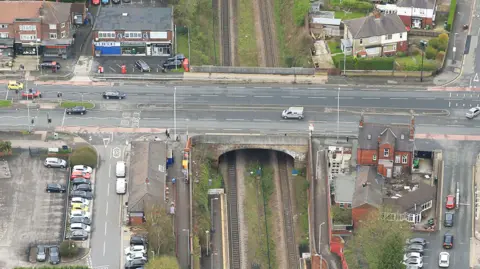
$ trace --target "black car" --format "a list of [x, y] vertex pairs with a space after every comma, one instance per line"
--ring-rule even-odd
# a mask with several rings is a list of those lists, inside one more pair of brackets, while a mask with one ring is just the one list
[[92, 190], [91, 185], [87, 184], [80, 184], [78, 185], [74, 185], [73, 188], [74, 191], [80, 191], [91, 192]]
[[445, 249], [449, 249], [453, 248], [453, 246], [454, 236], [450, 234], [446, 234], [445, 233], [443, 242], [443, 246]]
[[66, 109], [66, 113], [71, 115], [72, 114], [77, 114], [84, 115], [87, 111], [85, 107], [83, 106], [74, 106], [76, 107], [68, 108]]
[[139, 236], [133, 235], [135, 236], [131, 236], [130, 241], [130, 245], [140, 245], [147, 246], [148, 243], [147, 242], [146, 238], [142, 237], [143, 236]]
[[88, 239], [88, 232], [87, 232], [84, 230], [72, 230], [70, 235], [70, 239], [73, 240], [79, 240], [84, 241]]
[[43, 245], [38, 245], [37, 248], [37, 253], [36, 260], [40, 262], [44, 262], [46, 259], [46, 247]]
[[167, 62], [172, 62], [177, 60], [182, 62], [187, 58], [182, 54], [178, 54], [174, 56], [167, 59]]
[[103, 92], [102, 95], [104, 99], [122, 99], [126, 98], [126, 94], [118, 91], [106, 91], [108, 92]]
[[70, 218], [70, 223], [79, 223], [87, 225], [91, 225], [91, 223], [92, 223], [90, 218], [84, 217], [74, 217]]
[[454, 223], [454, 213], [450, 212], [446, 212], [445, 214], [444, 221], [444, 226], [447, 227], [453, 227]]
[[92, 192], [83, 191], [77, 190], [73, 190], [75, 191], [72, 191], [70, 196], [73, 197], [78, 197], [83, 198], [88, 200], [92, 200], [93, 199], [93, 195]]
[[141, 260], [137, 259], [128, 261], [127, 262], [125, 265], [125, 269], [137, 269], [141, 268], [145, 265], [145, 261], [140, 259]]
[[63, 193], [67, 190], [66, 189], [63, 185], [54, 183], [49, 183], [48, 185], [47, 183], [46, 191], [49, 193]]
[[59, 264], [60, 262], [60, 260], [59, 247], [55, 246], [51, 246], [49, 249], [49, 260], [50, 264]]
[[175, 60], [171, 61], [167, 61], [162, 64], [163, 68], [168, 69], [174, 69], [178, 67], [178, 68], [182, 68], [182, 65], [183, 61], [178, 60]]
[[55, 65], [57, 70], [61, 68], [61, 67], [60, 63], [53, 61], [43, 61], [40, 65], [40, 66], [42, 69], [53, 68]]
[[90, 180], [83, 178], [75, 178], [71, 180], [71, 184], [73, 185], [88, 184], [90, 185], [91, 184]]
[[115, 4], [120, 4], [121, 2], [121, 0], [112, 0], [112, 3]]

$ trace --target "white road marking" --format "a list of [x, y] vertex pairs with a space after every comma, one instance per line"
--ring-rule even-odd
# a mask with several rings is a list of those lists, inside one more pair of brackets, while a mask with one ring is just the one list
[[244, 121], [244, 119], [226, 119], [226, 121]]
[[365, 97], [361, 99], [368, 100], [377, 100], [381, 98], [375, 97]]
[[[109, 196], [110, 188], [110, 183], [108, 183], [107, 188], [107, 198]], [[109, 177], [110, 177], [110, 176], [109, 175]], [[107, 209], [107, 211], [108, 211], [108, 210]]]
[[109, 179], [111, 176], [111, 168], [112, 168], [110, 164], [109, 169]]
[[104, 233], [106, 236], [107, 232], [107, 224], [105, 221], [105, 226]]
[[203, 94], [205, 95], [201, 95], [199, 96], [206, 97], [216, 97], [219, 95], [207, 95]]
[[247, 96], [239, 95], [227, 95], [227, 97], [238, 98], [243, 98]]
[[201, 121], [216, 121], [216, 119], [214, 118], [204, 118], [200, 119], [197, 120]]
[[264, 119], [253, 119], [253, 121], [266, 122], [268, 122], [272, 120]]
[[256, 98], [270, 98], [273, 96], [253, 96]]
[[106, 250], [106, 243], [104, 240], [103, 247], [103, 256], [105, 256]]
[[[340, 97], [340, 99], [354, 99], [354, 97]], [[338, 97], [335, 97], [335, 99], [338, 99]]]
[[253, 87], [256, 89], [271, 89], [271, 87]]
[[281, 98], [285, 98], [296, 99], [300, 97], [298, 96], [281, 96]]
[[222, 129], [225, 131], [239, 131], [243, 129], [241, 129]]
[[466, 127], [463, 125], [448, 125], [446, 126], [453, 127]]
[[395, 100], [406, 100], [409, 98], [397, 97], [393, 97], [388, 99]]
[[307, 88], [310, 90], [323, 90], [326, 88]]
[[307, 98], [311, 99], [326, 99], [326, 97], [317, 96], [314, 96], [310, 97]]
[[[106, 204], [106, 215], [108, 215], [108, 201]], [[107, 223], [105, 223], [105, 229], [107, 228], [106, 227]], [[105, 235], [106, 233], [106, 229], [105, 231]]]
[[415, 98], [418, 100], [435, 100], [437, 99], [432, 97], [430, 98]]

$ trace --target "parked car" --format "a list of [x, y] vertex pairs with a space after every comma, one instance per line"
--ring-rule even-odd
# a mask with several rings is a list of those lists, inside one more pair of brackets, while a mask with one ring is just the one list
[[71, 230], [70, 239], [73, 240], [79, 240], [84, 241], [88, 239], [88, 235], [90, 234], [84, 230], [73, 230], [72, 232]]
[[107, 91], [102, 93], [102, 97], [105, 99], [122, 99], [126, 98], [126, 94], [122, 92], [116, 91]]
[[146, 262], [147, 261], [147, 257], [145, 257], [145, 253], [139, 252], [132, 252], [126, 255], [126, 259], [127, 261], [136, 260], [142, 260]]
[[408, 252], [410, 253], [405, 253], [404, 256], [404, 261], [408, 260], [410, 258], [423, 258], [423, 255], [421, 253], [415, 252]]
[[79, 185], [74, 185], [73, 188], [74, 191], [82, 191], [91, 192], [92, 190], [91, 185], [89, 184], [77, 184]]
[[21, 95], [23, 99], [30, 99], [41, 98], [42, 96], [41, 92], [37, 90], [31, 89], [26, 90], [22, 91]]
[[449, 266], [449, 262], [450, 254], [447, 252], [441, 252], [439, 255], [439, 267], [444, 268], [448, 268]]
[[24, 88], [24, 84], [20, 82], [14, 81], [9, 81], [7, 86], [8, 90], [23, 90]]
[[423, 254], [424, 250], [424, 247], [421, 245], [416, 244], [412, 244], [407, 246], [406, 246], [404, 250], [406, 251], [404, 252], [417, 252]]
[[64, 160], [58, 158], [52, 157], [47, 157], [44, 162], [44, 166], [48, 167], [49, 168], [53, 167], [54, 168], [64, 168], [67, 166], [67, 162]]
[[167, 62], [171, 62], [176, 61], [176, 60], [184, 62], [183, 61], [187, 58], [183, 55], [185, 54], [177, 54], [167, 59]]
[[49, 193], [65, 193], [66, 191], [66, 187], [60, 184], [53, 183], [49, 183], [48, 185], [47, 183], [46, 191]]
[[130, 260], [125, 263], [125, 269], [138, 269], [144, 266], [146, 262], [143, 260]]
[[91, 219], [91, 214], [88, 212], [87, 212], [80, 210], [72, 210], [70, 216], [71, 219], [75, 217], [87, 218]]
[[423, 259], [419, 258], [410, 258], [405, 261], [404, 262], [405, 265], [411, 265], [418, 266], [420, 268], [424, 267], [423, 266]]
[[70, 230], [86, 230], [84, 231], [89, 232], [91, 231], [91, 227], [92, 226], [81, 223], [71, 223], [70, 226]]
[[108, 5], [110, 2], [110, 0], [101, 0], [101, 3], [104, 5]]
[[129, 255], [131, 253], [136, 252], [140, 252], [144, 254], [146, 254], [146, 247], [143, 245], [132, 245], [129, 247], [125, 248], [125, 255]]
[[112, 3], [115, 4], [120, 4], [121, 2], [121, 0], [112, 0]]
[[414, 244], [418, 244], [424, 246], [427, 244], [427, 243], [426, 239], [422, 238], [410, 238], [412, 239], [407, 239], [406, 242], [407, 245]]
[[148, 244], [147, 239], [141, 236], [135, 235], [130, 237], [130, 245], [141, 245], [146, 247]]
[[142, 72], [151, 72], [151, 69], [149, 65], [143, 60], [137, 60], [135, 63], [136, 68], [140, 70]]
[[71, 218], [70, 219], [70, 223], [81, 223], [87, 225], [91, 225], [92, 222], [90, 218], [86, 217], [73, 217]]
[[454, 236], [450, 234], [446, 234], [445, 233], [443, 242], [443, 246], [445, 249], [449, 249], [453, 248]]
[[90, 202], [89, 200], [79, 197], [72, 197], [71, 199], [71, 203], [72, 205], [76, 203], [78, 203], [82, 204], [86, 206], [89, 206]]
[[183, 61], [178, 60], [175, 60], [171, 61], [165, 61], [162, 65], [163, 68], [168, 69], [182, 68]]
[[54, 67], [56, 67], [57, 70], [61, 68], [61, 67], [60, 63], [59, 63], [55, 61], [50, 60], [46, 60], [44, 61], [40, 64], [40, 67], [43, 69], [50, 69]]
[[74, 114], [78, 114], [82, 115], [86, 114], [87, 110], [84, 106], [74, 106], [76, 107], [68, 108], [66, 109], [66, 113], [70, 115]]
[[51, 264], [55, 265], [60, 263], [60, 258], [59, 247], [57, 246], [51, 246], [49, 249], [49, 260], [50, 264]]
[[72, 191], [70, 195], [72, 197], [78, 197], [86, 199], [91, 200], [93, 199], [93, 195], [92, 192], [82, 191], [78, 191], [74, 190], [76, 191]]
[[90, 179], [91, 175], [92, 174], [80, 171], [73, 171], [70, 178], [72, 179], [79, 178]]
[[100, 5], [100, 0], [92, 0], [91, 3], [92, 1], [92, 5]]
[[37, 245], [37, 252], [36, 259], [38, 262], [42, 262], [46, 261], [47, 256], [46, 253], [46, 247], [43, 245]]
[[444, 222], [444, 226], [447, 227], [453, 227], [454, 223], [454, 213], [452, 212], [447, 212], [445, 213]]
[[87, 212], [89, 212], [89, 207], [85, 205], [82, 203], [73, 203], [71, 204], [72, 210], [81, 210]]
[[91, 181], [88, 179], [86, 179], [82, 177], [75, 177], [75, 178], [71, 180], [71, 184], [74, 185], [87, 184], [91, 184]]
[[466, 118], [468, 119], [472, 119], [480, 114], [480, 107], [472, 107], [474, 108], [470, 108], [466, 114]]
[[93, 171], [92, 167], [91, 167], [84, 165], [75, 165], [74, 167], [73, 165], [72, 171], [80, 171], [84, 172], [89, 173], [91, 174]]
[[448, 195], [446, 198], [446, 209], [454, 209], [456, 205], [456, 199], [454, 195]]

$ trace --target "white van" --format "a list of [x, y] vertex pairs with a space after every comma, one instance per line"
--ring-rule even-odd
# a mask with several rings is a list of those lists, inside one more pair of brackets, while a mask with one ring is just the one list
[[124, 161], [118, 161], [116, 165], [116, 177], [123, 178], [126, 176], [126, 165]]
[[285, 119], [298, 119], [300, 120], [304, 118], [304, 108], [302, 107], [291, 107], [283, 111], [282, 112], [282, 118]]
[[116, 193], [119, 194], [125, 194], [126, 192], [127, 185], [126, 180], [125, 178], [117, 178], [116, 187]]

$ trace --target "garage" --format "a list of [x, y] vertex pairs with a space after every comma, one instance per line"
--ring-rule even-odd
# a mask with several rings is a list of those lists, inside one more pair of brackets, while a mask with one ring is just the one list
[[120, 42], [94, 42], [94, 48], [95, 54], [96, 56], [111, 55], [121, 55], [121, 49]]

